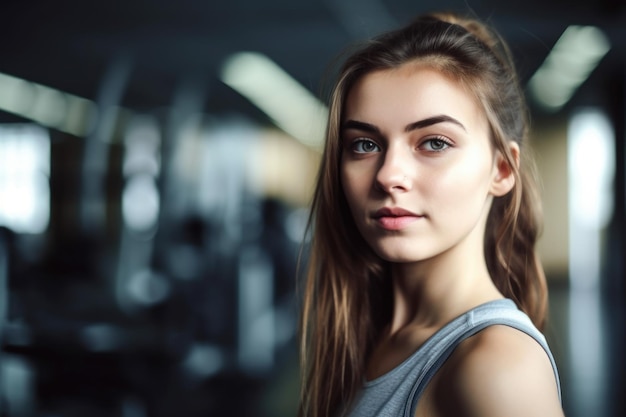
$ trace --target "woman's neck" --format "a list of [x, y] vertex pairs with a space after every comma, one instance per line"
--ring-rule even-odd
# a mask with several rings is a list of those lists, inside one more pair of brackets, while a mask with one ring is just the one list
[[503, 297], [491, 280], [482, 251], [469, 248], [469, 252], [459, 247], [433, 258], [410, 264], [393, 264], [392, 269], [394, 307], [390, 330], [392, 334], [407, 326], [430, 327], [440, 327], [461, 314], [482, 303]]
[[391, 270], [393, 290], [393, 315], [390, 323], [381, 334], [369, 358], [366, 378], [370, 380], [388, 372], [408, 357], [438, 330], [453, 319], [474, 307], [489, 301], [503, 297], [492, 282], [482, 255], [468, 258], [458, 256], [451, 252], [431, 259], [411, 264], [393, 264]]

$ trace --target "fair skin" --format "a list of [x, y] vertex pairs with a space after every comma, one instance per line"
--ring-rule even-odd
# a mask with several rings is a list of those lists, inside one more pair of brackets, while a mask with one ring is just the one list
[[[486, 221], [493, 199], [509, 192], [516, 183], [510, 167], [491, 144], [488, 123], [481, 106], [462, 85], [428, 66], [412, 63], [396, 69], [373, 72], [361, 78], [352, 88], [347, 98], [342, 128], [343, 154], [341, 164], [341, 180], [347, 200], [359, 230], [369, 245], [381, 258], [392, 263], [394, 307], [392, 319], [368, 361], [367, 378], [373, 379], [391, 370], [409, 356], [429, 337], [452, 319], [483, 303], [503, 297], [490, 279], [483, 252]], [[492, 326], [463, 342], [432, 381], [418, 404], [416, 416], [562, 416], [553, 372], [546, 354], [534, 340], [519, 331], [503, 326]], [[511, 152], [518, 159], [520, 149], [512, 141]]]

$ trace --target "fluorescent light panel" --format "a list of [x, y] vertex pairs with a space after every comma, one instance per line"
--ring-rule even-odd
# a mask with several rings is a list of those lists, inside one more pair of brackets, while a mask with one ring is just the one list
[[604, 55], [610, 50], [610, 44], [608, 38], [600, 29], [592, 26], [569, 26], [561, 36], [548, 56], [529, 82], [529, 89], [536, 101], [547, 110], [556, 111], [566, 104], [581, 84], [585, 81]]
[[95, 103], [89, 100], [9, 75], [0, 73], [0, 109], [36, 122], [42, 126], [55, 129], [78, 136], [85, 136], [88, 132], [97, 113], [97, 107]]
[[221, 74], [222, 81], [247, 98], [271, 118], [279, 128], [308, 146], [318, 149], [322, 147], [325, 129], [326, 107], [306, 89], [275, 63], [267, 57], [258, 53], [242, 52], [233, 55], [225, 61]]

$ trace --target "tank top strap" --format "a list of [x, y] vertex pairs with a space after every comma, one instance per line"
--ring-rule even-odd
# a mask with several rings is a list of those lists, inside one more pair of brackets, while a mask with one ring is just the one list
[[504, 299], [489, 302], [479, 306], [451, 322], [434, 335], [436, 340], [432, 341], [436, 346], [435, 351], [440, 352], [431, 356], [425, 366], [424, 370], [416, 380], [410, 392], [405, 405], [404, 417], [414, 417], [418, 400], [433, 377], [461, 342], [490, 326], [497, 325], [505, 325], [526, 333], [540, 344], [550, 359], [556, 379], [559, 397], [561, 401], [561, 387], [556, 363], [543, 334], [535, 327], [530, 319], [524, 312], [520, 311], [512, 300]]

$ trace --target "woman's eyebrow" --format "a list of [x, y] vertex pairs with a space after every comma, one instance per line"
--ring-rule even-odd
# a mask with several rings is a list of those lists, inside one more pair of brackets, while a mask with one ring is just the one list
[[[408, 132], [441, 123], [452, 123], [457, 125], [466, 131], [465, 127], [459, 120], [447, 115], [439, 115], [431, 117], [408, 124], [405, 128], [405, 131]], [[354, 129], [370, 133], [380, 134], [380, 129], [376, 126], [372, 124], [355, 120], [347, 120], [342, 125], [342, 130]]]
[[414, 122], [410, 124], [405, 127], [405, 131], [408, 132], [419, 129], [436, 124], [443, 123], [452, 123], [457, 125], [465, 131], [467, 131], [465, 127], [461, 122], [454, 118], [450, 116], [446, 115], [439, 115], [431, 117], [418, 121]]
[[346, 120], [342, 125], [342, 130], [354, 129], [370, 133], [374, 133], [379, 134], [380, 132], [379, 128], [374, 125], [367, 123], [354, 120]]

